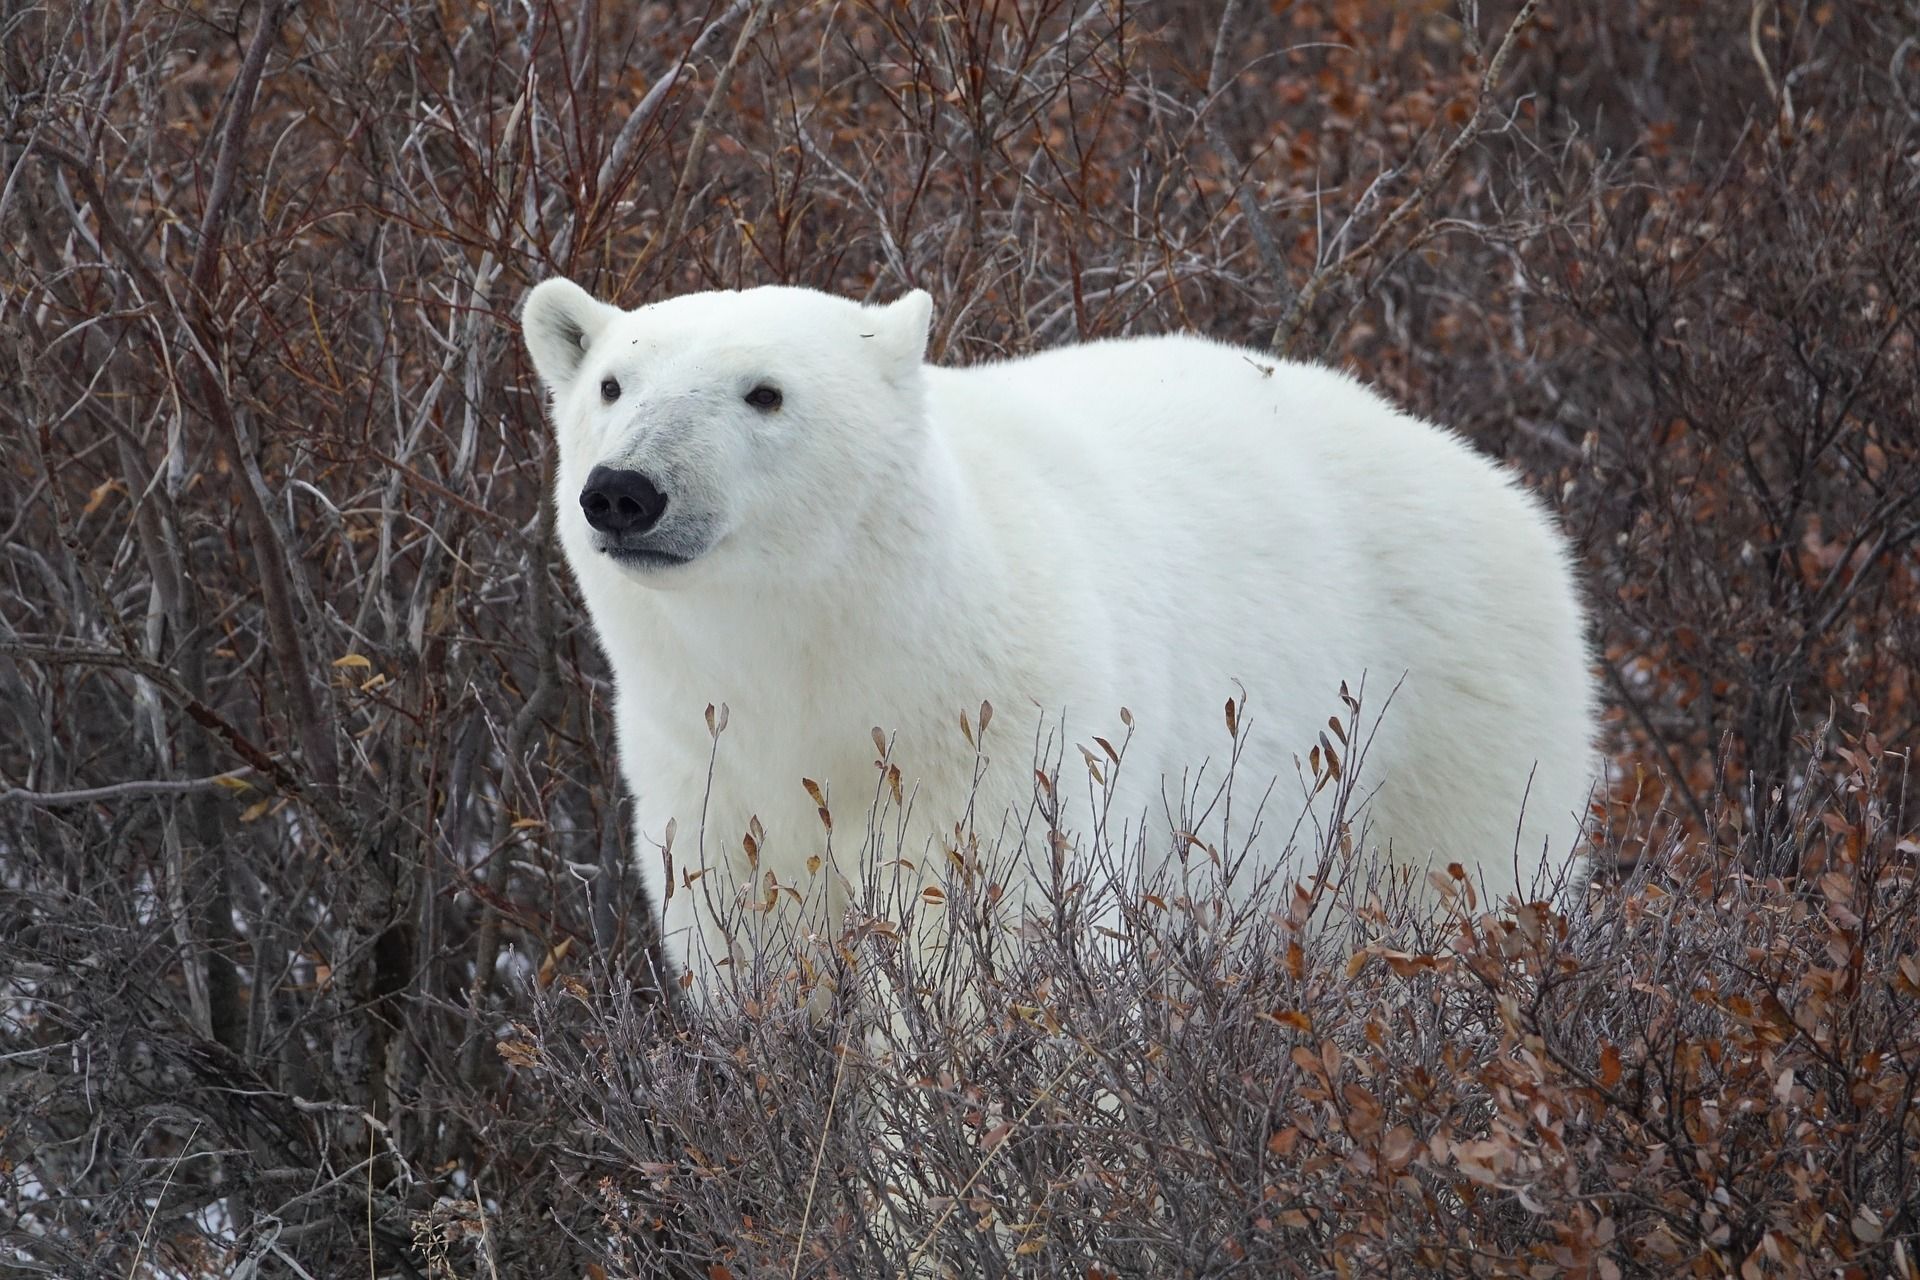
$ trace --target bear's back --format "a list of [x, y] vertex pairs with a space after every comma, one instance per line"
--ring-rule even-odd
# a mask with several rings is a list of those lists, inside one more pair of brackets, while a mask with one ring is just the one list
[[1154, 718], [1184, 731], [1140, 744], [1163, 754], [1148, 769], [1178, 770], [1220, 752], [1210, 725], [1193, 713], [1243, 688], [1263, 728], [1249, 764], [1257, 776], [1287, 775], [1339, 707], [1338, 688], [1365, 686], [1368, 722], [1394, 696], [1368, 765], [1371, 777], [1389, 782], [1374, 808], [1381, 835], [1422, 847], [1511, 849], [1523, 796], [1540, 821], [1521, 835], [1569, 829], [1564, 815], [1584, 807], [1594, 700], [1577, 588], [1564, 541], [1545, 509], [1504, 469], [1453, 433], [1407, 414], [1344, 374], [1190, 336], [1109, 340], [965, 370], [929, 370], [929, 414], [993, 531], [1029, 617], [1072, 619], [1075, 651], [1119, 676], [1107, 701], [1126, 701], [1149, 731]]

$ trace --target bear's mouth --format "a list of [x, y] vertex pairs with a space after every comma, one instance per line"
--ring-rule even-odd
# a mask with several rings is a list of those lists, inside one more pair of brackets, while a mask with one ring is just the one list
[[619, 563], [643, 569], [676, 567], [690, 563], [694, 556], [656, 549], [625, 547], [612, 544], [600, 547], [601, 552]]
[[659, 574], [680, 568], [708, 555], [722, 538], [711, 519], [690, 515], [677, 520], [670, 519], [643, 532], [592, 531], [589, 542], [593, 549], [616, 563], [642, 574]]

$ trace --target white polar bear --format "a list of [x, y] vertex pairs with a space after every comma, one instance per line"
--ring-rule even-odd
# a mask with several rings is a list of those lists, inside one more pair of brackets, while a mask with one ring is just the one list
[[[670, 963], [708, 990], [773, 883], [841, 912], [873, 849], [843, 831], [876, 797], [875, 726], [891, 736], [914, 816], [896, 829], [909, 865], [938, 869], [963, 813], [989, 841], [1035, 802], [1034, 744], [1050, 734], [1066, 745], [1066, 819], [1162, 863], [1185, 825], [1203, 842], [1241, 837], [1208, 802], [1228, 749], [1222, 703], [1246, 696], [1236, 787], [1256, 798], [1278, 779], [1255, 869], [1285, 857], [1294, 815], [1315, 804], [1299, 764], [1363, 678], [1370, 705], [1397, 687], [1365, 758], [1368, 836], [1423, 883], [1428, 864], [1463, 863], [1491, 903], [1531, 886], [1545, 859], [1570, 853], [1593, 779], [1596, 699], [1568, 549], [1547, 513], [1513, 478], [1451, 433], [1404, 414], [1342, 374], [1187, 335], [1103, 341], [964, 370], [924, 364], [932, 302], [921, 290], [879, 307], [788, 286], [699, 293], [624, 312], [557, 278], [533, 289], [522, 313], [526, 344], [551, 397], [558, 442], [557, 529], [614, 673], [620, 760], [634, 797], [641, 863]], [[1131, 734], [1100, 832], [1092, 779], [1072, 747]], [[991, 703], [994, 730], [977, 760], [958, 725]], [[843, 832], [830, 838], [803, 778], [828, 789]], [[730, 724], [714, 738], [708, 707], [726, 707]], [[1002, 886], [1020, 904], [1032, 885]]]

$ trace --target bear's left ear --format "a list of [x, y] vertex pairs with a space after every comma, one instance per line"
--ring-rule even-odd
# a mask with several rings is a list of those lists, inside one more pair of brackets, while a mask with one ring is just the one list
[[612, 319], [620, 314], [619, 309], [598, 301], [571, 280], [554, 277], [533, 288], [522, 307], [522, 334], [539, 375], [556, 393], [565, 388], [579, 370], [588, 348]]
[[888, 356], [902, 365], [918, 366], [924, 361], [929, 335], [933, 303], [929, 293], [921, 289], [915, 289], [879, 310], [880, 321], [879, 332]]

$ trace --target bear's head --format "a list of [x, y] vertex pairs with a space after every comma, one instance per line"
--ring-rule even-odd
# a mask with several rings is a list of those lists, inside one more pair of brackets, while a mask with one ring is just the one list
[[549, 390], [559, 449], [556, 501], [561, 540], [576, 563], [586, 556], [617, 564], [638, 581], [661, 586], [775, 571], [786, 583], [836, 570], [878, 497], [897, 491], [902, 469], [918, 456], [926, 431], [922, 372], [932, 301], [918, 289], [887, 306], [867, 306], [805, 288], [775, 287], [687, 295], [628, 311], [598, 301], [568, 279], [551, 279], [532, 289], [521, 312], [524, 337], [535, 368]]

